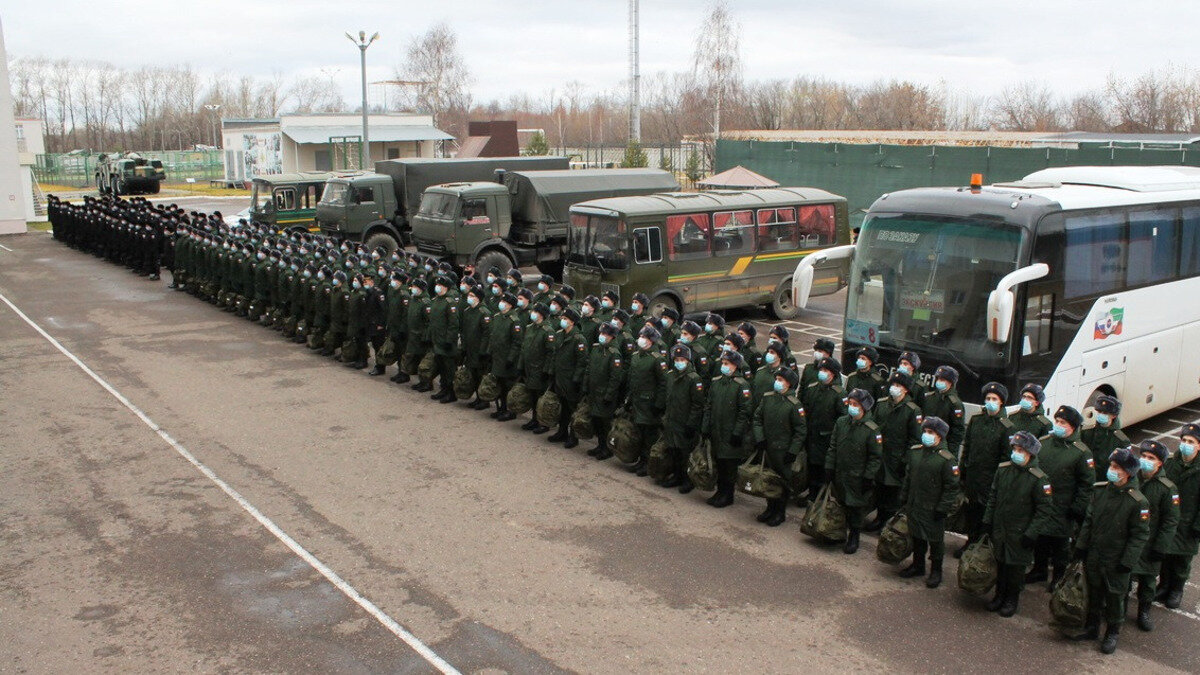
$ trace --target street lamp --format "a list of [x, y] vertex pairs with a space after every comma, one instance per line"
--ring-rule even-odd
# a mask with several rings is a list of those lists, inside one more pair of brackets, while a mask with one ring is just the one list
[[378, 31], [367, 39], [365, 31], [359, 31], [357, 39], [347, 31], [346, 37], [359, 48], [361, 59], [362, 113], [362, 144], [360, 148], [360, 168], [366, 170], [369, 156], [368, 113], [366, 67], [365, 57], [367, 48], [379, 37]]
[[218, 142], [217, 131], [217, 122], [218, 112], [221, 107], [221, 104], [205, 104], [204, 108], [212, 114], [212, 118], [211, 122], [212, 126], [212, 132], [213, 148], [219, 148], [221, 144]]

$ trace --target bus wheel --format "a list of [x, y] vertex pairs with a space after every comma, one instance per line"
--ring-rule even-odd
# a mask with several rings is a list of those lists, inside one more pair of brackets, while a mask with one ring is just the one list
[[386, 249], [388, 255], [397, 250], [398, 244], [395, 239], [388, 234], [383, 232], [378, 232], [369, 236], [364, 242], [364, 246], [369, 253], [380, 247]]
[[483, 277], [490, 268], [495, 267], [498, 269], [501, 276], [506, 275], [509, 270], [513, 267], [512, 261], [503, 253], [497, 250], [488, 250], [483, 253], [476, 259], [475, 263], [476, 271], [483, 273], [479, 276]]
[[678, 301], [673, 296], [663, 293], [654, 297], [650, 302], [648, 309], [651, 314], [656, 317], [661, 317], [663, 310], [667, 308], [671, 308], [680, 313], [682, 309]]
[[791, 280], [784, 282], [776, 289], [773, 300], [770, 306], [770, 311], [773, 317], [778, 320], [789, 320], [797, 317], [798, 311], [792, 300], [792, 289]]

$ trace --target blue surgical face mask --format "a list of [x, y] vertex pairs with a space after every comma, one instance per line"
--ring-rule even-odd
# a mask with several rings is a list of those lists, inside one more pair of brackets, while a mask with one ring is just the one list
[[732, 375], [734, 369], [730, 365], [726, 364], [721, 364], [720, 370], [723, 375], [728, 376]]
[[1066, 428], [1058, 424], [1054, 424], [1049, 432], [1053, 435], [1060, 438], [1066, 437], [1068, 434]]
[[716, 325], [711, 323], [705, 325], [705, 332], [709, 334], [715, 333], [717, 329]]
[[772, 352], [769, 352], [764, 356], [764, 360], [769, 364], [774, 364], [778, 361], [778, 357]]
[[534, 322], [541, 322], [542, 318], [541, 314], [537, 312], [530, 312], [530, 320]]
[[1180, 454], [1186, 459], [1192, 458], [1197, 453], [1197, 446], [1191, 443], [1181, 442], [1179, 445]]
[[779, 393], [783, 393], [786, 389], [786, 385], [783, 381], [777, 380], [773, 383], [773, 388], [775, 392]]
[[517, 307], [523, 309], [528, 306], [528, 301], [525, 297], [521, 297], [517, 299]]
[[491, 287], [491, 292], [493, 296], [497, 296], [501, 294], [501, 289], [498, 287], [495, 286]]
[[1157, 467], [1154, 461], [1153, 461], [1144, 457], [1139, 458], [1141, 473], [1148, 475], [1154, 473]]
[[417, 288], [413, 288], [410, 292], [413, 297], [419, 296], [419, 295], [421, 291]]
[[673, 326], [674, 322], [671, 318], [667, 317], [661, 317], [661, 321], [664, 328], [669, 328]]
[[570, 323], [567, 319], [563, 318], [564, 319], [560, 319], [559, 324], [561, 329], [565, 330], [569, 327]]
[[822, 370], [818, 372], [818, 378], [820, 382], [825, 383], [829, 383], [832, 378], [831, 372]]
[[359, 281], [356, 280], [352, 282], [352, 287], [356, 290], [361, 289], [362, 285]]
[[1010, 458], [1013, 463], [1019, 466], [1024, 466], [1026, 462], [1024, 453], [1018, 450], [1013, 449], [1010, 455]]
[[639, 302], [632, 302], [630, 308], [631, 306], [631, 313], [636, 313], [640, 312], [642, 307]]
[[910, 375], [914, 372], [910, 365], [902, 364], [897, 367], [897, 371]]
[[611, 309], [613, 306], [613, 301], [606, 299], [602, 299], [601, 304], [602, 308], [607, 309]]
[[950, 386], [948, 382], [944, 380], [935, 380], [935, 387], [937, 391], [942, 392], [948, 390]]
[[445, 286], [440, 285], [436, 285], [434, 290], [436, 294], [441, 295], [446, 293], [447, 289]]
[[674, 366], [677, 370], [682, 371], [686, 369], [688, 365], [688, 361], [677, 360], [674, 362]]
[[1103, 413], [1095, 413], [1095, 420], [1097, 424], [1103, 426], [1107, 426], [1112, 420], [1111, 416], [1107, 414]]
[[995, 401], [986, 401], [984, 405], [985, 408], [988, 413], [994, 414], [998, 412], [1000, 408], [1000, 404]]
[[867, 360], [860, 358], [856, 360], [856, 369], [863, 370], [869, 367], [869, 364]]
[[598, 341], [600, 345], [605, 345], [609, 343], [611, 339], [611, 337], [605, 334], [600, 334], [598, 337]]
[[847, 409], [850, 416], [854, 417], [858, 417], [862, 412], [861, 407], [854, 405], [850, 405]]
[[692, 338], [688, 335], [680, 335], [679, 342], [686, 345], [692, 343]]
[[902, 387], [898, 385], [891, 385], [889, 388], [889, 395], [893, 398], [898, 399], [902, 396], [904, 392]]
[[510, 305], [506, 302], [501, 301], [498, 305], [498, 309], [503, 312], [510, 310]]
[[1118, 483], [1121, 479], [1121, 475], [1117, 470], [1110, 467], [1106, 473], [1106, 477], [1110, 483]]
[[928, 432], [923, 432], [921, 436], [921, 443], [927, 447], [931, 447], [935, 445], [937, 441], [937, 438], [935, 434]]
[[467, 302], [469, 306], [474, 307], [479, 304], [479, 299], [474, 296], [467, 296]]
[[544, 292], [548, 291], [548, 286], [543, 282], [539, 282], [537, 286], [537, 287], [540, 292]]
[[1022, 398], [1019, 403], [1021, 410], [1027, 412], [1033, 410], [1035, 403], [1027, 399]]

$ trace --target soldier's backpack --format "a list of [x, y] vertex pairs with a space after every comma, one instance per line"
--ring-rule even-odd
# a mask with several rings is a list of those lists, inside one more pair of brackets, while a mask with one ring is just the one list
[[347, 339], [342, 343], [341, 360], [344, 362], [349, 363], [357, 361], [359, 357], [359, 343], [355, 340], [351, 339]]
[[578, 404], [573, 414], [571, 421], [571, 430], [577, 438], [584, 440], [589, 440], [595, 437], [595, 430], [592, 423], [590, 403], [586, 397]]
[[712, 456], [710, 443], [704, 439], [690, 454], [688, 460], [687, 473], [689, 481], [698, 489], [702, 491], [711, 491], [716, 489], [715, 465]]
[[1050, 609], [1052, 617], [1052, 626], [1064, 631], [1079, 630], [1084, 626], [1087, 612], [1087, 597], [1086, 575], [1083, 561], [1075, 561], [1068, 566], [1061, 581], [1055, 588], [1050, 599]]
[[970, 502], [963, 493], [960, 492], [945, 522], [945, 528], [947, 531], [961, 534], [967, 534], [970, 528], [970, 526], [967, 516], [967, 506]]
[[457, 368], [454, 375], [453, 382], [453, 388], [456, 399], [468, 399], [474, 394], [476, 387], [474, 377], [469, 369], [464, 365]]
[[886, 564], [897, 564], [912, 555], [913, 545], [909, 530], [906, 513], [896, 513], [886, 523], [880, 533], [876, 550], [877, 559]]
[[737, 468], [737, 489], [743, 493], [767, 499], [777, 499], [783, 495], [785, 487], [783, 478], [775, 471], [766, 465], [766, 452], [757, 452]]
[[808, 481], [808, 472], [807, 451], [802, 448], [791, 464], [789, 473], [788, 482], [793, 498], [796, 498], [807, 489]]
[[674, 469], [673, 463], [667, 449], [665, 438], [661, 437], [652, 445], [648, 455], [647, 470], [648, 476], [657, 482], [661, 482], [665, 480], [673, 473]]
[[[506, 398], [507, 407], [510, 412], [516, 415], [521, 415], [532, 409], [533, 402], [530, 390], [525, 383], [519, 382], [512, 386]], [[495, 383], [495, 379], [490, 372], [484, 376], [483, 381], [487, 382], [489, 378]], [[482, 395], [482, 383], [481, 385], [481, 397]]]
[[558, 425], [562, 409], [561, 402], [558, 396], [552, 391], [547, 390], [537, 401], [535, 413], [537, 419], [540, 425], [547, 427], [553, 427]]
[[619, 461], [628, 464], [636, 463], [639, 458], [639, 445], [640, 435], [632, 420], [625, 416], [614, 417], [609, 434], [609, 446]]
[[308, 334], [307, 341], [306, 343], [308, 348], [313, 349], [322, 349], [324, 344], [323, 334], [318, 331], [314, 331]]
[[499, 398], [500, 394], [500, 384], [493, 374], [489, 372], [483, 376], [477, 390], [477, 394], [480, 400], [487, 402], [492, 402]]
[[307, 339], [308, 333], [308, 322], [305, 320], [301, 320], [296, 324], [295, 331], [295, 336]]
[[436, 375], [435, 366], [436, 368], [436, 355], [431, 351], [425, 354], [421, 359], [417, 368], [417, 374], [420, 379], [425, 382], [429, 382], [433, 380]]
[[832, 543], [846, 540], [846, 516], [844, 508], [835, 498], [830, 484], [826, 484], [818, 494], [813, 504], [807, 511], [801, 525], [801, 532], [819, 541]]
[[406, 374], [412, 376], [418, 373], [419, 360], [416, 354], [409, 353], [405, 353], [400, 360], [400, 369]]
[[396, 346], [394, 340], [388, 337], [376, 352], [376, 362], [382, 365], [390, 365], [396, 361]]
[[958, 586], [963, 590], [975, 594], [985, 594], [994, 587], [998, 574], [998, 565], [993, 544], [989, 535], [985, 534], [977, 541], [969, 545], [961, 557], [957, 573]]

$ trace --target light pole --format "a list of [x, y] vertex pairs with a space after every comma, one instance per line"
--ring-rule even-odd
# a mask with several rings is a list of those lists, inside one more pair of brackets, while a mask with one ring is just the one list
[[211, 123], [212, 125], [212, 132], [213, 148], [219, 148], [221, 144], [218, 142], [217, 129], [217, 124], [218, 112], [221, 107], [221, 104], [205, 104], [204, 108], [210, 112], [212, 117]]
[[362, 113], [362, 144], [360, 148], [360, 169], [366, 170], [369, 157], [368, 111], [367, 90], [366, 65], [365, 58], [367, 49], [379, 36], [378, 31], [367, 39], [365, 31], [359, 31], [357, 39], [347, 32], [346, 37], [359, 48], [361, 59]]

